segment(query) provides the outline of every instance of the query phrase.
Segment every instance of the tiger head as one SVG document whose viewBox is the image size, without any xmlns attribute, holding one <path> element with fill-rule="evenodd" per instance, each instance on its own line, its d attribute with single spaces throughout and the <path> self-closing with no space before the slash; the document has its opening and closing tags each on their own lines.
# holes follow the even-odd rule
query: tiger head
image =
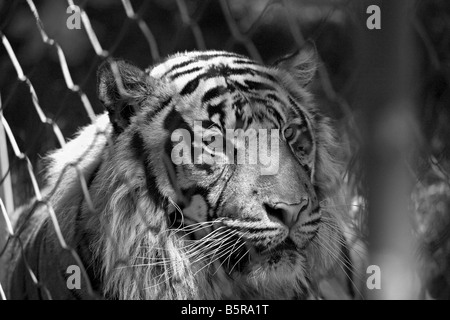
<svg viewBox="0 0 450 320">
<path fill-rule="evenodd" d="M 104 289 L 109 295 L 121 298 L 171 298 L 230 299 L 243 298 L 280 299 L 305 298 L 315 290 L 317 279 L 333 269 L 333 258 L 340 250 L 339 218 L 336 211 L 323 208 L 323 200 L 331 201 L 337 187 L 339 172 L 331 154 L 335 149 L 332 130 L 316 109 L 306 88 L 315 73 L 314 51 L 304 50 L 267 66 L 235 53 L 212 51 L 178 54 L 145 71 L 123 61 L 114 61 L 103 65 L 98 71 L 98 96 L 108 111 L 112 126 L 110 144 L 106 152 L 105 161 L 93 183 L 98 191 L 92 197 L 96 208 L 103 212 L 102 225 L 108 225 L 109 232 L 99 236 L 99 255 L 103 261 Z"/>
</svg>

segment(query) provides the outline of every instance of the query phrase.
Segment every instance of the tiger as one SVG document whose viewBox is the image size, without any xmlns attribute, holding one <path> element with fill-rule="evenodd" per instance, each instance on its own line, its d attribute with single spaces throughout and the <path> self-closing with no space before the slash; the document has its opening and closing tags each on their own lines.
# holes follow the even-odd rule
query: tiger
<svg viewBox="0 0 450 320">
<path fill-rule="evenodd" d="M 281 58 L 269 65 L 237 53 L 211 50 L 177 53 L 144 70 L 125 60 L 106 60 L 97 71 L 97 95 L 106 111 L 79 131 L 76 137 L 47 157 L 46 187 L 42 199 L 16 211 L 12 218 L 17 235 L 9 240 L 2 261 L 2 281 L 8 298 L 17 299 L 299 299 L 320 298 L 319 281 L 348 268 L 343 229 L 344 214 L 339 210 L 342 168 L 336 157 L 339 147 L 329 119 L 319 112 L 309 88 L 317 69 L 317 55 L 314 49 L 306 48 Z M 274 172 L 263 172 L 268 164 L 247 162 L 271 138 L 275 143 L 270 149 Z M 81 269 L 81 285 L 70 285 L 73 266 Z M 250 129 L 258 139 L 257 148 L 249 149 Z M 225 135 L 229 130 L 244 133 L 243 140 Z M 243 162 L 224 161 L 241 152 Z M 227 151 L 211 147 L 220 141 L 227 144 Z M 193 139 L 183 139 L 181 129 Z M 197 161 L 203 156 L 217 161 Z"/>
</svg>

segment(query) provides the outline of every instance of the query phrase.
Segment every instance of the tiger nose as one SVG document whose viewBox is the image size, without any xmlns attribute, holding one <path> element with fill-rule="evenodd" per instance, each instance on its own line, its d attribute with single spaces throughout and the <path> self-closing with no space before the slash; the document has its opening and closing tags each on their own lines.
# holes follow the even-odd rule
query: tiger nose
<svg viewBox="0 0 450 320">
<path fill-rule="evenodd" d="M 289 228 L 295 225 L 300 218 L 301 214 L 308 209 L 309 205 L 309 198 L 305 198 L 300 201 L 301 202 L 290 204 L 282 202 L 278 202 L 271 206 L 270 205 L 268 210 L 266 209 L 269 215 L 275 216 L 276 218 L 280 220 Z"/>
</svg>

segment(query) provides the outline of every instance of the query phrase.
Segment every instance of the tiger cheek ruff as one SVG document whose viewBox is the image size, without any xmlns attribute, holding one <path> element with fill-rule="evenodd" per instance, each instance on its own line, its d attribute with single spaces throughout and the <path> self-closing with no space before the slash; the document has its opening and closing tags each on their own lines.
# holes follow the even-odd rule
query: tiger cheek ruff
<svg viewBox="0 0 450 320">
<path fill-rule="evenodd" d="M 68 244 L 79 254 L 92 287 L 100 297 L 111 299 L 304 299 L 317 296 L 316 288 L 321 277 L 341 268 L 328 252 L 341 253 L 341 213 L 331 204 L 339 198 L 339 168 L 332 157 L 337 147 L 327 119 L 320 114 L 306 88 L 315 73 L 314 50 L 306 49 L 267 66 L 235 53 L 217 51 L 187 52 L 168 57 L 165 61 L 145 71 L 121 59 L 104 63 L 98 70 L 98 96 L 106 110 L 95 122 L 82 129 L 75 138 L 49 156 L 46 193 L 61 224 L 61 231 Z M 91 299 L 84 277 L 80 291 L 66 288 L 67 267 L 76 263 L 71 255 L 60 247 L 44 206 L 23 208 L 16 225 L 24 224 L 21 238 L 26 252 L 21 256 L 17 240 L 9 244 L 7 257 L 11 275 L 6 289 L 11 298 L 45 298 L 43 291 L 34 285 L 24 269 L 24 257 L 43 283 L 50 283 L 49 292 L 58 299 Z M 269 146 L 274 171 L 264 173 L 265 164 L 247 162 L 253 156 L 260 160 L 262 145 L 272 138 L 275 143 Z M 75 168 L 64 168 L 75 160 L 86 181 L 92 207 L 85 197 Z M 233 134 L 239 130 L 250 142 L 239 140 Z M 256 140 L 255 148 L 251 148 L 251 134 Z M 35 211 L 30 219 L 24 219 L 31 210 Z M 210 159 L 215 161 L 199 161 L 199 156 Z M 332 205 L 320 207 L 322 201 Z"/>
</svg>

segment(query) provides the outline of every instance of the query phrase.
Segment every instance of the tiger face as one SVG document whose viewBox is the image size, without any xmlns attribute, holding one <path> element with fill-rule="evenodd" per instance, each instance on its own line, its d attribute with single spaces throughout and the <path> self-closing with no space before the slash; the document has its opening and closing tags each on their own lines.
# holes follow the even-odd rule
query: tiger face
<svg viewBox="0 0 450 320">
<path fill-rule="evenodd" d="M 160 233 L 171 234 L 184 261 L 192 269 L 193 283 L 209 287 L 197 296 L 202 298 L 305 298 L 314 286 L 314 277 L 331 269 L 325 250 L 339 252 L 337 228 L 326 228 L 337 223 L 332 213 L 324 211 L 319 204 L 328 196 L 337 179 L 337 169 L 329 153 L 332 146 L 332 133 L 325 120 L 316 111 L 305 87 L 312 79 L 315 69 L 311 52 L 302 52 L 279 61 L 273 66 L 262 65 L 244 56 L 227 52 L 208 51 L 179 54 L 144 72 L 126 62 L 118 61 L 102 67 L 99 72 L 99 96 L 109 113 L 116 145 L 132 146 L 116 152 L 122 153 L 141 168 L 137 173 L 156 209 L 164 213 L 158 227 Z"/>
</svg>

